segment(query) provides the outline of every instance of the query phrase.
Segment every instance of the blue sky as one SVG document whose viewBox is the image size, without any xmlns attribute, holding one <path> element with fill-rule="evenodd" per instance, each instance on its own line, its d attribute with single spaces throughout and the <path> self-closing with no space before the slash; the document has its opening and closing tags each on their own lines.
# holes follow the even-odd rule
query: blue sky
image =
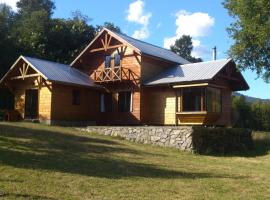
<svg viewBox="0 0 270 200">
<path fill-rule="evenodd" d="M 226 29 L 233 20 L 227 13 L 227 11 L 223 8 L 221 0 L 109 0 L 105 1 L 97 0 L 55 0 L 56 9 L 53 17 L 67 18 L 71 17 L 72 11 L 78 10 L 92 19 L 89 23 L 94 25 L 98 24 L 102 24 L 106 21 L 112 22 L 120 27 L 122 31 L 129 35 L 153 44 L 164 47 L 169 46 L 175 39 L 183 34 L 188 34 L 193 36 L 195 49 L 193 55 L 202 57 L 206 61 L 212 59 L 212 48 L 217 45 L 218 51 L 218 59 L 227 58 L 226 54 L 232 42 L 227 33 Z M 242 93 L 250 96 L 262 98 L 270 98 L 270 84 L 265 84 L 262 79 L 257 79 L 256 73 L 249 71 L 242 72 L 250 86 L 250 90 Z M 7 2 L 12 5 L 17 0 L 0 0 Z"/>
</svg>

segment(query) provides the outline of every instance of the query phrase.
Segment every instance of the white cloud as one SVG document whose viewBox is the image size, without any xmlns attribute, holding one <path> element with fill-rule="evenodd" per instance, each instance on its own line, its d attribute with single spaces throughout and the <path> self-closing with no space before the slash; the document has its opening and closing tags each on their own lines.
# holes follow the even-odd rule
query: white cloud
<svg viewBox="0 0 270 200">
<path fill-rule="evenodd" d="M 175 23 L 177 27 L 175 36 L 171 37 L 168 37 L 164 39 L 164 47 L 166 48 L 170 48 L 170 46 L 174 44 L 175 40 L 179 38 L 184 35 L 190 35 L 193 39 L 193 44 L 194 48 L 192 54 L 193 56 L 197 57 L 201 57 L 204 55 L 209 53 L 208 48 L 203 45 L 202 45 L 200 40 L 199 39 L 199 38 L 208 36 L 212 27 L 213 27 L 215 23 L 215 19 L 212 17 L 207 13 L 198 12 L 194 13 L 190 13 L 184 10 L 180 10 L 176 15 L 176 21 Z"/>
<path fill-rule="evenodd" d="M 150 34 L 148 28 L 147 27 L 143 27 L 139 30 L 135 30 L 132 36 L 133 37 L 137 39 L 144 39 L 148 38 Z"/>
<path fill-rule="evenodd" d="M 130 4 L 127 13 L 128 13 L 127 18 L 128 21 L 131 22 L 141 25 L 142 25 L 141 29 L 137 30 L 134 31 L 133 36 L 134 37 L 138 39 L 144 39 L 148 38 L 150 34 L 149 33 L 148 27 L 150 18 L 152 17 L 152 14 L 150 12 L 146 13 L 145 14 L 144 7 L 144 1 L 140 0 L 136 0 L 136 1 Z"/>
<path fill-rule="evenodd" d="M 17 10 L 16 3 L 20 0 L 0 0 L 0 4 L 4 3 L 8 5 L 14 10 L 16 11 Z"/>
</svg>

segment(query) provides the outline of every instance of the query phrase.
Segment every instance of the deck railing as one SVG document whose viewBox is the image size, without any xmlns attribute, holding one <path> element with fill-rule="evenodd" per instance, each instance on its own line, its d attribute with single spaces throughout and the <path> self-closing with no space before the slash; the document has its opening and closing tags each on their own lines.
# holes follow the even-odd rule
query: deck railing
<svg viewBox="0 0 270 200">
<path fill-rule="evenodd" d="M 93 74 L 94 81 L 98 83 L 109 82 L 121 81 L 126 80 L 133 80 L 135 81 L 139 79 L 139 77 L 129 69 L 119 66 L 120 67 L 115 67 L 105 68 L 101 70 L 95 70 Z"/>
</svg>

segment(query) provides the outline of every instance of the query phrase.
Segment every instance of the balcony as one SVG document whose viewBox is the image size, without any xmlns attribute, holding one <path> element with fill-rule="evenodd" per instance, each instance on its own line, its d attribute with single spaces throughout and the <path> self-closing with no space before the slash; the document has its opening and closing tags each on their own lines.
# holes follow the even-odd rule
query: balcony
<svg viewBox="0 0 270 200">
<path fill-rule="evenodd" d="M 111 82 L 122 81 L 126 80 L 135 81 L 139 80 L 139 78 L 132 70 L 118 66 L 120 67 L 115 67 L 105 68 L 101 70 L 95 70 L 93 74 L 93 78 L 96 83 L 102 83 Z"/>
</svg>

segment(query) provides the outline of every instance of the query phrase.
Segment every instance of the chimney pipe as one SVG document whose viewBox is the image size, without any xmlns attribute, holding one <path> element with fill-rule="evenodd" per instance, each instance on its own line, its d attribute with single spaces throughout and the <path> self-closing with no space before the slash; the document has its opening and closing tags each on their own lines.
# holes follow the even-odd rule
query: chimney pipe
<svg viewBox="0 0 270 200">
<path fill-rule="evenodd" d="M 213 51 L 213 60 L 216 60 L 217 58 L 217 48 L 218 47 L 214 46 Z"/>
</svg>

